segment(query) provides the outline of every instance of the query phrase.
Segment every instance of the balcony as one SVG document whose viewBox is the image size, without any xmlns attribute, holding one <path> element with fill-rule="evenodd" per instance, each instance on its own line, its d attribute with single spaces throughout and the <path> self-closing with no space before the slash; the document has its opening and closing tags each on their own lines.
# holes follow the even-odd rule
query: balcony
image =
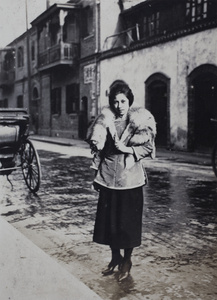
<svg viewBox="0 0 217 300">
<path fill-rule="evenodd" d="M 75 63 L 79 56 L 79 45 L 77 44 L 68 43 L 60 42 L 60 44 L 50 47 L 46 50 L 40 53 L 39 54 L 39 64 L 38 66 L 40 71 L 51 68 L 61 65 L 72 65 Z"/>
<path fill-rule="evenodd" d="M 13 48 L 11 47 L 6 47 L 0 50 L 0 86 L 1 88 L 5 88 L 9 87 L 13 85 L 15 81 L 15 52 Z"/>
<path fill-rule="evenodd" d="M 126 30 L 113 35 L 109 36 L 105 39 L 103 47 L 103 51 L 111 50 L 112 49 L 122 47 L 120 48 L 125 48 L 130 46 L 133 42 L 137 41 L 140 39 L 139 34 L 139 27 L 137 23 L 135 27 L 129 28 Z"/>
</svg>

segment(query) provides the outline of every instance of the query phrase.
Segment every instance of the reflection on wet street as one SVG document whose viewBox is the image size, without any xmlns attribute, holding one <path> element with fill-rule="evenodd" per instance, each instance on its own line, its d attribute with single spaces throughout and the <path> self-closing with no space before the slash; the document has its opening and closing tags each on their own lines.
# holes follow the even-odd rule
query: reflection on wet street
<svg viewBox="0 0 217 300">
<path fill-rule="evenodd" d="M 147 234 L 151 232 L 159 236 L 166 232 L 170 236 L 168 241 L 172 246 L 172 240 L 173 236 L 176 236 L 174 247 L 183 247 L 182 251 L 191 246 L 191 241 L 189 241 L 189 245 L 184 239 L 184 235 L 187 234 L 197 238 L 198 242 L 204 240 L 204 248 L 209 243 L 209 247 L 216 246 L 211 244 L 216 241 L 214 239 L 217 223 L 217 184 L 215 180 L 211 182 L 186 176 L 186 174 L 175 174 L 169 171 L 163 172 L 149 170 L 149 178 L 150 178 L 148 187 L 144 189 L 145 193 L 144 230 Z"/>
<path fill-rule="evenodd" d="M 144 208 L 142 245 L 134 250 L 131 276 L 121 284 L 117 282 L 117 270 L 113 275 L 105 277 L 101 276 L 101 271 L 110 261 L 110 250 L 105 246 L 92 243 L 92 234 L 97 202 L 97 193 L 91 189 L 93 174 L 89 167 L 91 158 L 85 157 L 65 155 L 58 153 L 39 150 L 43 176 L 41 187 L 37 195 L 30 194 L 20 174 L 12 174 L 13 190 L 5 177 L 1 180 L 0 213 L 9 222 L 50 255 L 59 261 L 63 266 L 91 288 L 104 299 L 116 300 L 121 299 L 199 299 L 204 300 L 217 299 L 217 289 L 216 284 L 217 274 L 217 178 L 194 173 L 156 166 L 153 161 L 153 166 L 148 166 L 147 171 L 149 178 L 149 183 L 144 189 Z M 189 164 L 189 170 L 193 167 Z"/>
</svg>

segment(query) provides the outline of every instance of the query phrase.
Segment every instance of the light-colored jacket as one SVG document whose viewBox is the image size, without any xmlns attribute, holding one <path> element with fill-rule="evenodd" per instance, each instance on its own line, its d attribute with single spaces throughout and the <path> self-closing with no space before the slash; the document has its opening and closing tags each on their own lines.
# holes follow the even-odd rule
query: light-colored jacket
<svg viewBox="0 0 217 300">
<path fill-rule="evenodd" d="M 130 107 L 128 114 L 128 121 L 125 129 L 120 138 L 120 139 L 125 145 L 133 148 L 135 154 L 125 154 L 116 149 L 114 140 L 117 138 L 117 133 L 114 122 L 115 116 L 111 109 L 108 107 L 104 107 L 100 115 L 96 119 L 89 129 L 86 140 L 90 145 L 94 154 L 93 163 L 91 167 L 97 171 L 97 173 L 94 182 L 102 186 L 113 189 L 121 190 L 126 189 L 130 189 L 145 185 L 147 180 L 146 175 L 142 161 L 146 156 L 154 157 L 155 149 L 154 141 L 156 133 L 156 124 L 153 115 L 146 109 L 139 107 Z"/>
</svg>

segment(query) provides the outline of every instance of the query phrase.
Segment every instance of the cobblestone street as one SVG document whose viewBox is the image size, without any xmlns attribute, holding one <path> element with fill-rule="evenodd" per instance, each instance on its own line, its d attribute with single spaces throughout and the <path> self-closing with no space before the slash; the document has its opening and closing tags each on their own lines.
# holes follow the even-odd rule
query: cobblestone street
<svg viewBox="0 0 217 300">
<path fill-rule="evenodd" d="M 90 155 L 86 155 L 83 148 L 76 154 L 71 152 L 73 147 L 56 146 L 37 142 L 36 144 L 41 161 L 43 176 L 41 187 L 37 195 L 30 194 L 22 180 L 21 174 L 12 174 L 11 178 L 13 189 L 5 177 L 1 177 L 0 215 L 47 253 L 104 299 L 116 300 L 123 299 L 148 299 L 159 300 L 190 299 L 213 300 L 217 298 L 217 201 L 217 181 L 209 168 L 190 165 L 184 165 L 167 162 L 147 161 L 147 171 L 149 178 L 149 183 L 144 189 L 144 208 L 142 245 L 134 250 L 132 261 L 133 265 L 130 277 L 123 283 L 117 283 L 117 270 L 113 275 L 105 277 L 101 276 L 101 269 L 107 265 L 110 260 L 110 252 L 108 247 L 92 243 L 92 235 L 98 195 L 91 187 L 93 175 L 89 167 L 91 160 Z"/>
</svg>

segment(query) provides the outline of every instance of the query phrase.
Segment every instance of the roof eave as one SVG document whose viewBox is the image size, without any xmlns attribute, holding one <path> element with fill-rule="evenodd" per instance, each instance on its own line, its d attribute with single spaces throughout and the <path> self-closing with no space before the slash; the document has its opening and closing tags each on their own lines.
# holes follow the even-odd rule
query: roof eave
<svg viewBox="0 0 217 300">
<path fill-rule="evenodd" d="M 61 9 L 70 10 L 75 9 L 79 9 L 81 6 L 77 4 L 67 3 L 62 3 L 64 4 L 59 3 L 55 3 L 46 10 L 35 19 L 31 22 L 32 27 L 33 26 L 37 26 L 40 23 L 49 18 L 49 16 L 53 14 L 57 11 Z"/>
</svg>

